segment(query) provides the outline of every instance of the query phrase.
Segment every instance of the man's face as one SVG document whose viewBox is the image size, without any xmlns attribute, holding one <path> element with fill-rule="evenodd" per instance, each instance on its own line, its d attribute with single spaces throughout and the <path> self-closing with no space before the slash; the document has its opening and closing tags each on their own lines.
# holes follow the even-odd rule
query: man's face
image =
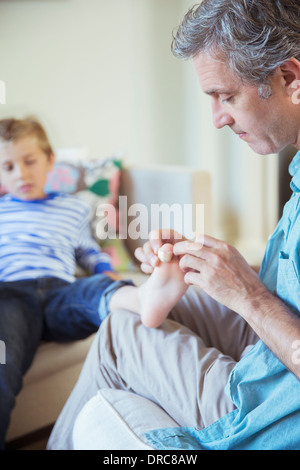
<svg viewBox="0 0 300 470">
<path fill-rule="evenodd" d="M 52 170 L 54 161 L 54 155 L 49 158 L 46 154 L 39 146 L 36 138 L 32 136 L 28 136 L 11 143 L 3 142 L 0 143 L 0 175 L 2 183 L 8 192 L 19 199 L 24 200 L 33 200 L 45 197 L 44 188 L 46 181 L 48 172 Z"/>
<path fill-rule="evenodd" d="M 193 59 L 202 90 L 210 96 L 212 101 L 213 121 L 216 128 L 220 129 L 227 125 L 257 153 L 262 155 L 277 153 L 290 144 L 296 146 L 299 139 L 299 113 L 297 120 L 295 116 L 296 107 L 291 103 L 291 99 L 286 92 L 283 78 L 279 72 L 272 77 L 271 84 L 273 95 L 264 101 L 258 96 L 258 87 L 243 84 L 239 78 L 223 63 L 204 53 L 200 53 Z"/>
</svg>

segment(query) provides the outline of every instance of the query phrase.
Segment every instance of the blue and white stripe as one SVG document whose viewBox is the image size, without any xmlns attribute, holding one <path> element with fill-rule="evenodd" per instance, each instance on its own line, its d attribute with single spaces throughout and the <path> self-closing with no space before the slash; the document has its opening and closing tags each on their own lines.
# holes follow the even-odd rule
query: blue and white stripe
<svg viewBox="0 0 300 470">
<path fill-rule="evenodd" d="M 112 270 L 109 255 L 101 251 L 99 246 L 91 236 L 88 218 L 89 214 L 89 208 L 87 204 L 77 197 L 64 194 L 52 193 L 44 199 L 32 201 L 23 201 L 15 199 L 10 195 L 6 195 L 0 198 L 0 282 L 13 281 L 24 279 L 34 279 L 40 277 L 57 277 L 70 282 L 74 281 L 77 263 L 84 269 L 92 273 L 97 273 Z"/>
</svg>

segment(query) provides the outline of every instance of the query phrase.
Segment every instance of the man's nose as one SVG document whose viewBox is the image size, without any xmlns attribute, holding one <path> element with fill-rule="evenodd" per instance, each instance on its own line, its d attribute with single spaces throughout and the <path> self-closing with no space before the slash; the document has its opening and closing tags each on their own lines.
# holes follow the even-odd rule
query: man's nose
<svg viewBox="0 0 300 470">
<path fill-rule="evenodd" d="M 228 113 L 220 103 L 216 104 L 214 103 L 212 107 L 213 115 L 213 122 L 214 126 L 218 129 L 220 129 L 227 125 L 229 126 L 233 124 L 234 120 L 230 113 Z"/>
</svg>

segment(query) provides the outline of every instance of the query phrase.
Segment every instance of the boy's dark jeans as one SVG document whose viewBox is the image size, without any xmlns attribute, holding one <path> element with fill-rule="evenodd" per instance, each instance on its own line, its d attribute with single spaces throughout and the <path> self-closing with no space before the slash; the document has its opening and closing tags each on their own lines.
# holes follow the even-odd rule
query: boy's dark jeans
<svg viewBox="0 0 300 470">
<path fill-rule="evenodd" d="M 57 278 L 43 278 L 12 282 L 0 282 L 0 340 L 5 343 L 5 364 L 0 364 L 0 449 L 4 449 L 5 436 L 9 423 L 10 414 L 15 402 L 15 397 L 21 389 L 23 376 L 29 367 L 39 344 L 40 340 L 55 341 L 61 342 L 82 339 L 97 331 L 101 322 L 108 314 L 108 303 L 113 293 L 124 284 L 132 284 L 131 281 L 114 281 L 101 273 L 86 278 L 78 279 L 73 284 Z"/>
</svg>

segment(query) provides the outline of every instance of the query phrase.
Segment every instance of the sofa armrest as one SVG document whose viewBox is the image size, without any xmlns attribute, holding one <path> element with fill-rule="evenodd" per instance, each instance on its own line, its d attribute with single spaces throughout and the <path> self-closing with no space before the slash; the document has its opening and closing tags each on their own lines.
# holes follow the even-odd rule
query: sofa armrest
<svg viewBox="0 0 300 470">
<path fill-rule="evenodd" d="M 127 391 L 110 389 L 101 389 L 93 398 L 88 401 L 81 411 L 76 420 L 73 431 L 73 444 L 74 450 L 142 450 L 153 449 L 143 440 L 143 434 L 151 430 L 156 429 L 170 427 L 178 427 L 178 425 L 165 411 L 152 401 Z"/>
<path fill-rule="evenodd" d="M 91 336 L 83 340 L 66 343 L 43 342 L 39 347 L 32 364 L 28 371 L 24 377 L 23 387 L 20 393 L 16 398 L 16 404 L 12 412 L 10 424 L 6 439 L 8 443 L 41 429 L 48 427 L 54 423 L 73 388 L 79 375 L 87 353 L 94 338 L 94 335 Z"/>
</svg>

